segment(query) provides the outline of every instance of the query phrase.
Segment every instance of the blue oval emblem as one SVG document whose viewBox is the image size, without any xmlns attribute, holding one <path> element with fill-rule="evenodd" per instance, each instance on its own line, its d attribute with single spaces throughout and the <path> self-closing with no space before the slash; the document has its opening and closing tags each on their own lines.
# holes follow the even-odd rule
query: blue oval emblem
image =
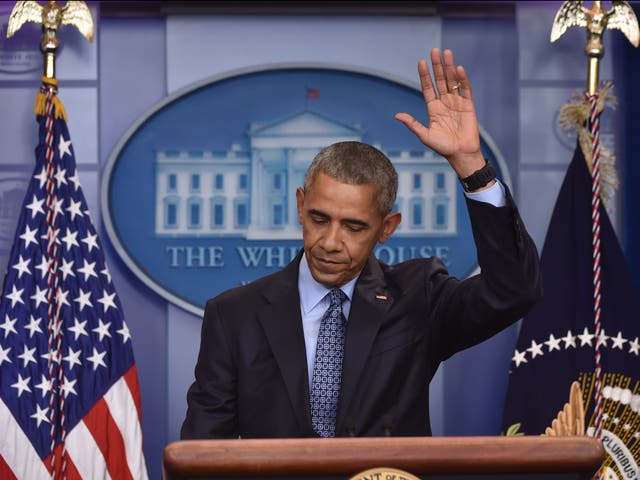
<svg viewBox="0 0 640 480">
<path fill-rule="evenodd" d="M 421 90 L 415 85 L 366 71 L 319 65 L 284 65 L 235 72 L 200 83 L 171 95 L 140 118 L 119 143 L 108 162 L 102 185 L 102 204 L 107 232 L 117 251 L 134 274 L 164 298 L 195 314 L 201 314 L 207 299 L 227 289 L 249 282 L 284 267 L 301 247 L 301 230 L 297 219 L 295 194 L 314 155 L 323 147 L 338 141 L 353 140 L 371 143 L 387 154 L 398 170 L 400 183 L 396 208 L 403 213 L 403 222 L 390 241 L 377 247 L 374 254 L 389 264 L 419 257 L 440 256 L 454 275 L 464 278 L 477 268 L 476 255 L 462 189 L 445 159 L 425 148 L 393 115 L 404 110 L 423 120 L 426 116 Z M 485 157 L 495 164 L 503 181 L 511 183 L 504 162 L 488 136 L 481 130 L 482 149 Z"/>
</svg>

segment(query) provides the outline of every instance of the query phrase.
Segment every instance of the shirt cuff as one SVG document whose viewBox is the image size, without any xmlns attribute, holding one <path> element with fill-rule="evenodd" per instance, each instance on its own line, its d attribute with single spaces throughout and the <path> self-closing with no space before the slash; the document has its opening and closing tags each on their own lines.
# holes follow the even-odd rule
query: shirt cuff
<svg viewBox="0 0 640 480">
<path fill-rule="evenodd" d="M 464 192 L 467 197 L 474 200 L 490 204 L 497 207 L 502 207 L 506 205 L 506 193 L 503 185 L 497 178 L 495 184 L 488 188 L 488 189 L 477 192 Z"/>
</svg>

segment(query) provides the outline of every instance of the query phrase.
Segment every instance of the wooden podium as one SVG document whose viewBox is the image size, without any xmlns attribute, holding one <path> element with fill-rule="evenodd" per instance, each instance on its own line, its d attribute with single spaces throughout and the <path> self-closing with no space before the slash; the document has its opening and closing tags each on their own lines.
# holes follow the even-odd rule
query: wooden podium
<svg viewBox="0 0 640 480">
<path fill-rule="evenodd" d="M 329 477 L 348 478 L 362 471 L 376 467 L 397 468 L 419 476 L 451 478 L 470 478 L 475 475 L 484 478 L 591 478 L 605 459 L 604 448 L 598 440 L 586 437 L 559 437 L 522 436 L 518 437 L 410 437 L 376 438 L 223 440 L 191 440 L 174 442 L 165 447 L 163 455 L 163 478 L 167 480 L 190 478 L 251 477 Z"/>
</svg>

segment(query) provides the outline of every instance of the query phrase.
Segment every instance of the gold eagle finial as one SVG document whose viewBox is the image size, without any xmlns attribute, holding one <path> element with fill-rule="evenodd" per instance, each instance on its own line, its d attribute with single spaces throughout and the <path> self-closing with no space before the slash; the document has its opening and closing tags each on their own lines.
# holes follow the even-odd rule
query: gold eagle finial
<svg viewBox="0 0 640 480">
<path fill-rule="evenodd" d="M 25 1 L 18 1 L 12 11 L 9 20 L 7 32 L 7 38 L 9 38 L 19 30 L 25 22 L 41 23 L 45 29 L 57 30 L 60 25 L 72 25 L 77 27 L 80 32 L 87 40 L 92 41 L 94 30 L 92 17 L 89 9 L 84 1 L 76 1 L 70 0 L 63 6 L 58 5 L 56 1 L 49 1 L 43 6 L 36 1 L 29 0 Z"/>
<path fill-rule="evenodd" d="M 551 33 L 551 42 L 555 42 L 570 26 L 576 26 L 587 28 L 589 32 L 597 36 L 601 37 L 606 28 L 614 28 L 622 31 L 634 47 L 638 47 L 640 40 L 640 33 L 638 27 L 638 22 L 633 9 L 627 1 L 613 0 L 609 10 L 602 9 L 602 1 L 594 1 L 590 9 L 586 8 L 583 1 L 565 1 L 556 14 Z"/>
<path fill-rule="evenodd" d="M 7 38 L 11 37 L 27 22 L 41 23 L 43 34 L 40 49 L 45 55 L 45 71 L 44 76 L 51 79 L 55 78 L 55 53 L 60 44 L 57 36 L 57 31 L 60 25 L 72 25 L 78 28 L 81 34 L 89 41 L 93 41 L 94 26 L 90 10 L 84 1 L 70 0 L 63 6 L 59 5 L 55 0 L 49 0 L 44 5 L 32 0 L 17 1 L 10 15 L 7 30 Z"/>
<path fill-rule="evenodd" d="M 640 33 L 636 16 L 632 8 L 627 1 L 617 0 L 612 0 L 610 9 L 604 9 L 601 1 L 593 1 L 591 8 L 586 8 L 583 1 L 568 0 L 564 2 L 556 14 L 551 32 L 551 39 L 552 43 L 562 36 L 567 29 L 572 26 L 579 26 L 587 29 L 587 42 L 585 48 L 585 53 L 589 58 L 588 83 L 588 92 L 593 95 L 597 90 L 599 70 L 599 60 L 604 54 L 604 47 L 602 41 L 602 35 L 607 28 L 620 29 L 634 46 L 638 47 L 640 40 Z"/>
</svg>

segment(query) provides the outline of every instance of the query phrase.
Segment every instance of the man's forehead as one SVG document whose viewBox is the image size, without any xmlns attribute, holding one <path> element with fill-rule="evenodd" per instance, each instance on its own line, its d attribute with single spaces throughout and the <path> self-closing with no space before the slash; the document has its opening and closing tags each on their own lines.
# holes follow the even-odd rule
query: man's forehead
<svg viewBox="0 0 640 480">
<path fill-rule="evenodd" d="M 346 186 L 356 187 L 366 189 L 374 188 L 380 190 L 382 186 L 376 181 L 357 183 L 332 175 L 324 171 L 320 170 L 316 174 L 306 186 L 306 190 L 310 190 L 318 186 L 327 186 L 327 184 L 340 184 Z"/>
</svg>

